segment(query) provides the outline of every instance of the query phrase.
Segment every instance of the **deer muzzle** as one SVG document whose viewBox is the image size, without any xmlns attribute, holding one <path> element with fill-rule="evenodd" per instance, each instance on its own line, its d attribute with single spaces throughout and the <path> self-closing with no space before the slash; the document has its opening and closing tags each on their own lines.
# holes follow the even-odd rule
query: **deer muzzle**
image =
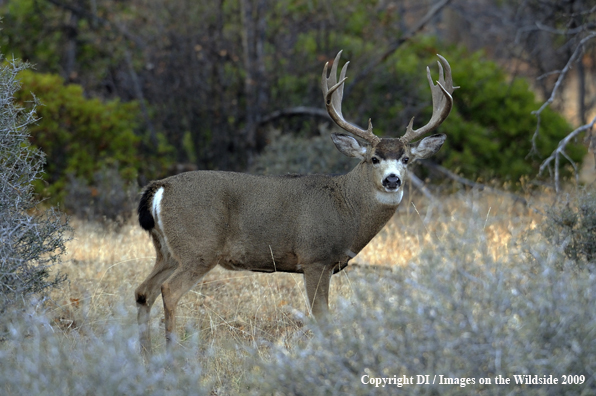
<svg viewBox="0 0 596 396">
<path fill-rule="evenodd" d="M 392 174 L 388 175 L 382 182 L 383 186 L 388 190 L 397 190 L 401 185 L 401 179 L 396 175 L 392 173 Z"/>
</svg>

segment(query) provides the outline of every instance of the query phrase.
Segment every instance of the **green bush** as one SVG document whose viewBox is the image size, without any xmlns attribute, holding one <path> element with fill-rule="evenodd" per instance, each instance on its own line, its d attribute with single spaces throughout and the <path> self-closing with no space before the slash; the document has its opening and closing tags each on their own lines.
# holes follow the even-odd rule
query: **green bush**
<svg viewBox="0 0 596 396">
<path fill-rule="evenodd" d="M 537 118 L 531 113 L 541 106 L 525 80 L 518 78 L 509 81 L 507 75 L 493 61 L 487 61 L 481 52 L 464 57 L 460 51 L 453 54 L 451 63 L 455 82 L 461 88 L 454 93 L 455 110 L 440 130 L 448 135 L 447 144 L 442 161 L 443 165 L 451 169 L 458 169 L 464 175 L 470 178 L 480 177 L 485 180 L 496 178 L 503 181 L 518 182 L 522 176 L 536 177 L 540 163 L 557 147 L 559 141 L 573 130 L 563 117 L 548 107 L 543 113 L 537 147 L 538 153 L 531 155 L 531 139 L 537 124 Z M 580 165 L 587 150 L 583 145 L 576 143 L 568 146 L 567 155 Z M 562 170 L 565 175 L 570 175 L 569 167 L 562 160 Z"/>
<path fill-rule="evenodd" d="M 44 104 L 36 109 L 40 121 L 30 128 L 32 144 L 46 153 L 48 160 L 45 170 L 44 183 L 36 183 L 36 190 L 45 197 L 50 197 L 51 202 L 62 202 L 66 194 L 66 187 L 69 175 L 85 180 L 90 185 L 94 185 L 97 172 L 103 169 L 116 167 L 123 180 L 131 182 L 136 180 L 141 161 L 138 151 L 140 139 L 133 131 L 138 127 L 139 111 L 136 103 L 122 103 L 117 100 L 103 102 L 98 99 L 89 99 L 85 97 L 81 86 L 73 84 L 65 85 L 63 79 L 57 75 L 36 73 L 27 70 L 18 75 L 22 82 L 22 89 L 16 96 L 18 102 L 25 103 L 33 98 L 32 93 Z"/>
<path fill-rule="evenodd" d="M 537 118 L 531 113 L 541 106 L 527 82 L 520 78 L 510 79 L 504 71 L 491 61 L 487 60 L 483 52 L 467 53 L 464 49 L 452 47 L 437 49 L 438 45 L 432 39 L 405 47 L 400 51 L 407 51 L 408 55 L 403 59 L 396 53 L 395 62 L 410 73 L 412 66 L 421 71 L 423 65 L 430 64 L 433 80 L 437 80 L 436 59 L 435 55 L 438 51 L 447 58 L 452 68 L 454 84 L 460 87 L 453 94 L 454 108 L 447 120 L 439 127 L 439 132 L 444 133 L 448 136 L 444 147 L 435 158 L 444 166 L 460 173 L 467 178 L 489 180 L 494 179 L 516 183 L 524 176 L 535 177 L 541 162 L 557 147 L 558 143 L 573 129 L 562 116 L 549 108 L 543 112 L 536 153 L 532 153 L 531 140 L 537 125 Z M 568 146 L 567 155 L 580 165 L 587 150 L 582 144 L 576 143 Z M 415 96 L 429 101 L 427 82 L 419 77 Z M 416 119 L 419 124 L 426 123 L 430 117 L 432 108 L 428 106 Z M 571 167 L 562 160 L 562 174 L 569 176 Z M 415 63 L 412 58 L 420 59 Z"/>
<path fill-rule="evenodd" d="M 61 214 L 51 209 L 44 212 L 38 208 L 38 201 L 35 197 L 32 184 L 40 178 L 45 159 L 43 153 L 38 149 L 31 147 L 28 141 L 29 136 L 27 127 L 34 128 L 36 106 L 31 106 L 27 109 L 18 107 L 15 102 L 15 96 L 20 86 L 16 73 L 28 67 L 16 61 L 0 64 L 0 264 L 0 313 L 8 307 L 33 295 L 44 296 L 50 288 L 59 285 L 65 278 L 59 275 L 50 276 L 50 267 L 58 262 L 65 249 L 64 244 L 69 227 Z"/>
</svg>

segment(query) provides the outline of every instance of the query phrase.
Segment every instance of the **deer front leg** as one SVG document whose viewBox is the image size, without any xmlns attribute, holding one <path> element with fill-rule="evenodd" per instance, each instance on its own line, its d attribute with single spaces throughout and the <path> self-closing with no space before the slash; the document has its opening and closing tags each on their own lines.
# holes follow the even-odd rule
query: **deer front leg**
<svg viewBox="0 0 596 396">
<path fill-rule="evenodd" d="M 318 322 L 325 322 L 329 312 L 328 305 L 328 298 L 329 288 L 332 272 L 332 268 L 327 266 L 314 265 L 304 269 L 304 278 L 307 295 L 312 313 Z"/>
</svg>

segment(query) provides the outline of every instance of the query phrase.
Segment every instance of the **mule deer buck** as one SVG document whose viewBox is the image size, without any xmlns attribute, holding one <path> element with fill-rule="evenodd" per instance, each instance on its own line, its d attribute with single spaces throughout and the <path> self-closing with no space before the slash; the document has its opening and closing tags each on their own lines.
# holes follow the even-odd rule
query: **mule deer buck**
<svg viewBox="0 0 596 396">
<path fill-rule="evenodd" d="M 325 64 L 321 83 L 327 111 L 336 124 L 348 133 L 332 133 L 331 138 L 341 153 L 362 160 L 351 172 L 338 176 L 316 175 L 259 176 L 240 173 L 216 171 L 192 171 L 150 183 L 145 189 L 138 207 L 139 224 L 150 233 L 156 252 L 155 266 L 147 279 L 135 290 L 141 349 L 146 355 L 151 353 L 149 319 L 151 306 L 161 292 L 164 304 L 166 344 L 169 350 L 175 339 L 175 320 L 177 303 L 204 275 L 218 264 L 228 270 L 303 273 L 309 305 L 316 319 L 323 320 L 328 310 L 328 291 L 332 274 L 342 269 L 382 228 L 394 214 L 403 196 L 402 183 L 406 176 L 407 165 L 417 159 L 426 158 L 436 153 L 445 141 L 445 134 L 432 135 L 414 143 L 412 141 L 434 130 L 446 119 L 452 107 L 453 83 L 449 63 L 439 55 L 440 78 L 436 85 L 432 81 L 429 68 L 427 74 L 432 93 L 433 113 L 428 124 L 415 130 L 411 120 L 401 138 L 380 138 L 373 134 L 371 120 L 366 131 L 349 123 L 343 117 L 341 107 L 347 63 L 343 67 L 337 81 L 337 67 L 340 60 L 341 50 L 334 60 L 329 78 Z"/>
</svg>

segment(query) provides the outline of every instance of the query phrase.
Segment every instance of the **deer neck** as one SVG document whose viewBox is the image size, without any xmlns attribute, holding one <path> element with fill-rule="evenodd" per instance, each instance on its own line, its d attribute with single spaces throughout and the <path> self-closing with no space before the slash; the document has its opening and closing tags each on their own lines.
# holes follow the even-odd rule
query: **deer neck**
<svg viewBox="0 0 596 396">
<path fill-rule="evenodd" d="M 345 175 L 345 189 L 346 193 L 344 197 L 347 205 L 351 210 L 352 222 L 356 227 L 354 240 L 352 246 L 352 251 L 358 253 L 384 226 L 391 218 L 394 214 L 400 202 L 403 195 L 403 191 L 392 193 L 381 192 L 376 189 L 366 167 L 359 164 L 352 171 Z"/>
</svg>

